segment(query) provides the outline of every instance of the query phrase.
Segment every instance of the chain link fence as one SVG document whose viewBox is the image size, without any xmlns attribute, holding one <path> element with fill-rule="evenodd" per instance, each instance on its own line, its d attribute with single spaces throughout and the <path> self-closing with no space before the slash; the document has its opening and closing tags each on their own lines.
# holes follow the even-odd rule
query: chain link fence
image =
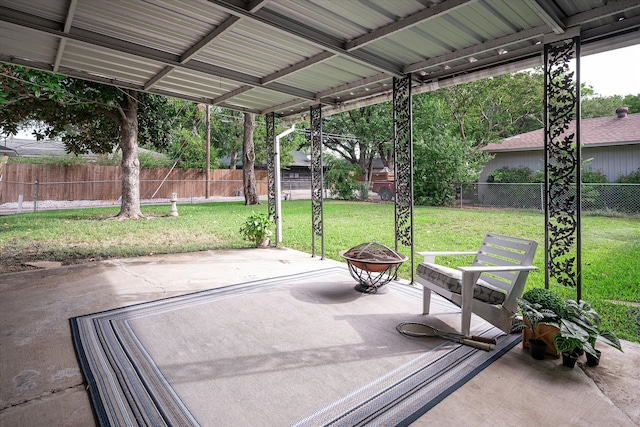
<svg viewBox="0 0 640 427">
<path fill-rule="evenodd" d="M 459 206 L 474 206 L 508 208 L 544 211 L 544 183 L 466 183 L 461 185 L 458 200 Z M 582 193 L 582 211 L 588 214 L 621 215 L 640 216 L 640 184 L 595 184 L 585 183 L 581 185 Z"/>
</svg>

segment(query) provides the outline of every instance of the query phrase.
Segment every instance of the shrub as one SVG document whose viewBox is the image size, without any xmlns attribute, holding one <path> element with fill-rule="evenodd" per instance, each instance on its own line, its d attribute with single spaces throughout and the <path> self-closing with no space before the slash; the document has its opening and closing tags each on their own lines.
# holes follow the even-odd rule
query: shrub
<svg viewBox="0 0 640 427">
<path fill-rule="evenodd" d="M 566 308 L 565 301 L 552 290 L 544 288 L 535 288 L 526 292 L 522 295 L 522 299 L 526 300 L 532 304 L 540 304 L 542 309 L 553 311 L 555 313 L 561 318 L 566 318 L 567 313 Z"/>
<path fill-rule="evenodd" d="M 607 177 L 600 171 L 586 170 L 581 171 L 581 178 L 582 183 L 607 183 Z"/>
<path fill-rule="evenodd" d="M 640 184 L 640 168 L 638 168 L 638 170 L 627 175 L 621 176 L 616 180 L 616 183 L 631 184 Z"/>
<path fill-rule="evenodd" d="M 495 170 L 487 177 L 487 182 L 494 183 L 525 183 L 536 182 L 534 172 L 528 167 L 524 166 L 514 167 L 505 166 Z"/>
<path fill-rule="evenodd" d="M 359 192 L 362 195 L 361 183 L 356 179 L 361 172 L 359 165 L 349 163 L 348 161 L 327 156 L 325 159 L 326 167 L 324 174 L 324 186 L 329 189 L 333 197 L 345 200 L 354 200 Z"/>
</svg>

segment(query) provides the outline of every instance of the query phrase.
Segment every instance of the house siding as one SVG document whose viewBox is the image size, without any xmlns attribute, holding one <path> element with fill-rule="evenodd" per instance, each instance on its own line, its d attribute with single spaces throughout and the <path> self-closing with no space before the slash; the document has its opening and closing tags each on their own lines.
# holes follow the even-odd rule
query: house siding
<svg viewBox="0 0 640 427">
<path fill-rule="evenodd" d="M 614 182 L 620 177 L 636 171 L 640 168 L 640 144 L 632 145 L 616 145 L 597 147 L 582 147 L 582 161 L 593 159 L 585 166 L 585 170 L 598 171 L 607 177 L 607 182 Z M 526 151 L 496 152 L 494 159 L 487 163 L 480 176 L 479 182 L 487 182 L 488 176 L 495 170 L 506 166 L 513 168 L 524 166 L 534 171 L 544 170 L 544 156 L 542 150 Z"/>
<path fill-rule="evenodd" d="M 488 176 L 495 170 L 504 167 L 509 167 L 514 168 L 523 166 L 527 167 L 533 171 L 542 170 L 544 169 L 544 159 L 542 150 L 537 150 L 533 151 L 525 151 L 505 152 L 495 153 L 495 158 L 488 162 L 484 168 L 479 178 L 479 182 L 487 182 Z"/>
<path fill-rule="evenodd" d="M 633 172 L 637 171 L 640 166 L 640 145 L 625 145 L 621 146 L 591 147 L 582 150 L 582 159 L 593 159 L 586 167 L 587 170 L 599 171 L 607 177 L 608 182 L 614 182 L 621 176 L 628 175 Z"/>
</svg>

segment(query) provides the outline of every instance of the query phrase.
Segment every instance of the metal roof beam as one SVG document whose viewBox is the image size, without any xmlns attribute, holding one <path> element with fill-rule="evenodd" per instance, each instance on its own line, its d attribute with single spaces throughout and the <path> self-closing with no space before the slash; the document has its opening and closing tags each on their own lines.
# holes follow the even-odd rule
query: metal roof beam
<svg viewBox="0 0 640 427">
<path fill-rule="evenodd" d="M 381 81 L 389 78 L 389 76 L 383 73 L 380 73 L 375 75 L 347 83 L 318 93 L 319 96 L 324 97 L 332 95 L 349 90 L 357 88 Z"/>
<path fill-rule="evenodd" d="M 211 3 L 231 14 L 236 16 L 245 17 L 270 27 L 275 28 L 287 34 L 300 38 L 300 39 L 339 55 L 344 56 L 368 66 L 388 73 L 393 76 L 399 77 L 403 77 L 400 65 L 398 65 L 366 52 L 348 51 L 344 48 L 344 41 L 324 33 L 318 31 L 304 24 L 294 21 L 289 18 L 264 9 L 251 13 L 243 7 L 243 3 L 237 0 L 233 1 L 217 0 L 207 0 Z"/>
<path fill-rule="evenodd" d="M 543 36 L 549 30 L 545 24 L 540 26 L 525 30 L 489 41 L 435 57 L 406 66 L 404 70 L 406 73 L 413 72 L 432 66 L 441 64 L 458 59 L 472 56 L 477 54 L 507 46 L 511 44 Z"/>
<path fill-rule="evenodd" d="M 478 1 L 476 0 L 449 0 L 423 10 L 407 17 L 402 18 L 391 24 L 379 28 L 345 43 L 344 47 L 348 52 L 359 48 L 367 44 L 397 32 L 425 22 L 432 19 L 443 16 L 460 7 Z"/>
<path fill-rule="evenodd" d="M 144 84 L 144 90 L 147 91 L 151 89 L 154 86 L 163 78 L 170 74 L 176 67 L 172 66 L 168 66 L 163 69 L 163 70 L 147 81 L 148 82 Z"/>
<path fill-rule="evenodd" d="M 182 64 L 178 56 L 167 52 L 133 43 L 79 28 L 71 28 L 70 33 L 65 33 L 60 30 L 60 26 L 57 22 L 22 12 L 2 7 L 0 11 L 0 20 L 27 28 L 61 37 L 67 37 L 73 40 L 78 41 L 147 59 L 178 68 L 187 69 L 257 87 L 262 87 L 289 95 L 306 99 L 315 100 L 316 96 L 313 92 L 275 82 L 263 85 L 258 77 L 206 63 L 192 60 Z"/>
<path fill-rule="evenodd" d="M 307 68 L 331 58 L 336 56 L 331 52 L 323 52 L 284 69 L 275 72 L 262 78 L 261 81 L 262 84 L 266 84 L 270 82 L 284 77 L 288 75 Z"/>
<path fill-rule="evenodd" d="M 246 85 L 238 88 L 234 90 L 228 92 L 223 95 L 220 96 L 213 99 L 211 103 L 212 105 L 216 105 L 222 103 L 227 100 L 233 97 L 253 89 L 253 87 L 248 85 Z"/>
<path fill-rule="evenodd" d="M 552 6 L 548 0 L 523 0 L 556 34 L 563 34 L 567 26 L 563 21 L 563 17 L 559 16 L 553 5 Z"/>
<path fill-rule="evenodd" d="M 589 22 L 625 12 L 629 10 L 640 8 L 640 3 L 636 0 L 620 0 L 608 3 L 607 5 L 574 15 L 565 19 L 565 23 L 567 27 L 583 24 Z"/>
<path fill-rule="evenodd" d="M 208 46 L 213 40 L 231 29 L 240 21 L 239 17 L 232 16 L 227 19 L 219 25 L 212 31 L 206 36 L 194 45 L 181 55 L 180 59 L 180 63 L 185 63 L 198 53 Z"/>
<path fill-rule="evenodd" d="M 76 10 L 77 4 L 77 0 L 72 0 L 67 11 L 67 15 L 65 20 L 65 24 L 63 30 L 64 33 L 69 33 L 71 28 L 74 15 Z M 53 68 L 53 72 L 57 72 L 66 46 L 67 38 L 61 38 L 54 62 Z"/>
</svg>

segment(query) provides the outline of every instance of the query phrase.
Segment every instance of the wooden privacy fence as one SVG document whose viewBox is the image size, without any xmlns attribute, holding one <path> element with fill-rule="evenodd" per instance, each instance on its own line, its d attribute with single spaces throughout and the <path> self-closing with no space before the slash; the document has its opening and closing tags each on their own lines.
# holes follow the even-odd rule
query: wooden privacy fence
<svg viewBox="0 0 640 427">
<path fill-rule="evenodd" d="M 121 167 L 117 166 L 84 165 L 70 166 L 27 164 L 6 164 L 3 168 L 0 183 L 0 203 L 17 202 L 21 195 L 23 201 L 32 201 L 37 192 L 37 200 L 117 200 L 121 197 L 122 177 Z M 170 174 L 168 168 L 140 169 L 140 199 L 166 199 L 176 192 L 179 198 L 206 197 L 206 173 L 196 169 L 173 169 Z M 209 196 L 241 196 L 243 189 L 242 170 L 219 169 L 210 171 Z M 255 170 L 258 195 L 267 195 L 267 172 L 263 170 Z"/>
</svg>

